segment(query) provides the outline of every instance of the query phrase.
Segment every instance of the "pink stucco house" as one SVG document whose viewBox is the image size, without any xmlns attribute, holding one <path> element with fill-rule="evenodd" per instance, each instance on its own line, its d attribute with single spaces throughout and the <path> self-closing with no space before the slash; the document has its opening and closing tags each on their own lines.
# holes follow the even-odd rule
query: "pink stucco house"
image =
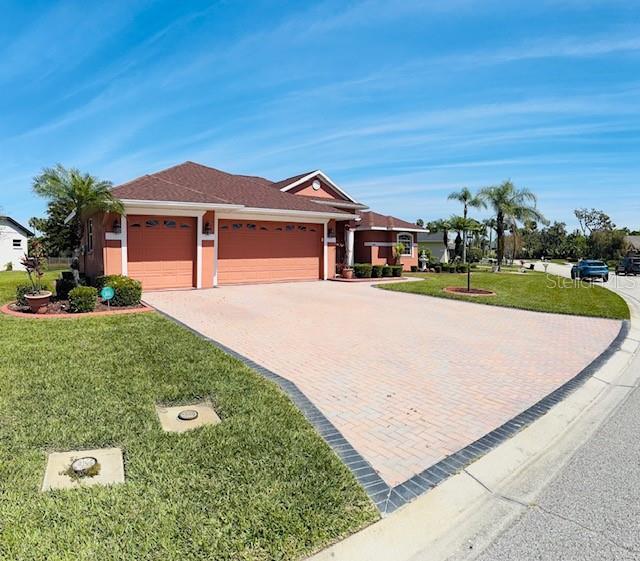
<svg viewBox="0 0 640 561">
<path fill-rule="evenodd" d="M 392 263 L 393 246 L 401 242 L 405 248 L 402 263 L 406 270 L 418 263 L 417 234 L 426 230 L 406 221 L 369 211 L 366 205 L 354 199 L 319 169 L 275 182 L 260 177 L 231 174 L 192 162 L 186 162 L 156 173 L 143 176 L 114 188 L 113 193 L 124 203 L 125 215 L 97 213 L 86 218 L 84 253 L 80 268 L 88 275 L 125 274 L 141 281 L 145 290 L 176 288 L 204 288 L 227 284 L 326 279 L 335 276 L 336 264 L 346 261 L 377 264 Z"/>
</svg>

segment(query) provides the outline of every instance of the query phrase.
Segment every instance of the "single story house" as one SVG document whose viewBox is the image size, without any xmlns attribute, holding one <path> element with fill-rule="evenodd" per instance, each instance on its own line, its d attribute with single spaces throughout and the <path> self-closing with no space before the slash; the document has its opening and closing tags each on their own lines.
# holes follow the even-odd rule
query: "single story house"
<svg viewBox="0 0 640 561">
<path fill-rule="evenodd" d="M 443 232 L 420 232 L 417 237 L 417 241 L 420 248 L 424 248 L 429 250 L 431 254 L 431 259 L 443 263 L 448 263 L 450 260 L 455 248 L 455 243 L 451 232 L 448 233 L 448 242 L 445 247 Z"/>
<path fill-rule="evenodd" d="M 22 257 L 28 252 L 28 238 L 34 236 L 33 232 L 28 229 L 10 217 L 6 216 L 0 216 L 0 270 L 4 270 L 11 268 L 14 270 L 24 270 L 21 261 Z"/>
<path fill-rule="evenodd" d="M 418 264 L 417 233 L 427 231 L 408 222 L 367 211 L 368 207 L 352 197 L 321 171 L 317 170 L 274 182 L 261 177 L 231 174 L 193 162 L 187 162 L 156 173 L 143 176 L 113 188 L 113 194 L 123 202 L 125 210 L 123 216 L 99 212 L 85 218 L 84 256 L 80 261 L 81 270 L 90 276 L 106 274 L 124 274 L 140 280 L 145 290 L 177 288 L 204 288 L 227 284 L 326 279 L 335 275 L 336 263 L 370 262 L 375 263 L 392 262 L 392 247 L 400 242 L 406 247 L 401 262 L 406 269 Z"/>
</svg>

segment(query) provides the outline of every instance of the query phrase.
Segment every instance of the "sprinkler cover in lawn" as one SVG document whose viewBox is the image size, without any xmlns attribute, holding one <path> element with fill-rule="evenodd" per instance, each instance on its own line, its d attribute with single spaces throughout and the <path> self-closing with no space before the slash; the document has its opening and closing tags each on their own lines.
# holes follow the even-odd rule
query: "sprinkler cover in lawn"
<svg viewBox="0 0 640 561">
<path fill-rule="evenodd" d="M 198 418 L 198 411 L 197 411 L 193 409 L 186 409 L 181 411 L 180 411 L 178 415 L 178 419 L 184 421 L 190 421 L 194 420 Z"/>
<path fill-rule="evenodd" d="M 97 459 L 93 457 L 82 457 L 72 462 L 71 468 L 75 473 L 79 475 L 83 475 L 87 473 L 87 471 L 94 467 L 97 463 Z"/>
</svg>

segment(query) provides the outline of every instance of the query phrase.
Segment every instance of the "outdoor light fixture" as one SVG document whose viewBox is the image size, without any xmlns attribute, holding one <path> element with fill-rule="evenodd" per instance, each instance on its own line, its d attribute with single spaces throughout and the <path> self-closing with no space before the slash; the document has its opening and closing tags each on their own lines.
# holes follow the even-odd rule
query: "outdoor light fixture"
<svg viewBox="0 0 640 561">
<path fill-rule="evenodd" d="M 204 226 L 204 234 L 206 235 L 210 235 L 211 233 L 211 225 L 208 221 Z"/>
<path fill-rule="evenodd" d="M 321 185 L 320 181 L 316 179 L 312 182 L 312 186 L 313 190 L 317 190 L 316 191 L 320 189 Z"/>
</svg>

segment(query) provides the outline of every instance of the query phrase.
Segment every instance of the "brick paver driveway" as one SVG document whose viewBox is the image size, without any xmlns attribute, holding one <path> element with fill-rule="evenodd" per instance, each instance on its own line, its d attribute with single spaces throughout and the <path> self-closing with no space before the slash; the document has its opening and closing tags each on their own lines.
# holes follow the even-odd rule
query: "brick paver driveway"
<svg viewBox="0 0 640 561">
<path fill-rule="evenodd" d="M 317 282 L 226 287 L 199 291 L 156 292 L 144 295 L 146 302 L 296 384 L 304 392 L 391 487 L 397 485 L 496 428 L 572 378 L 603 351 L 618 334 L 621 322 L 522 311 L 379 290 L 365 284 Z"/>
</svg>

